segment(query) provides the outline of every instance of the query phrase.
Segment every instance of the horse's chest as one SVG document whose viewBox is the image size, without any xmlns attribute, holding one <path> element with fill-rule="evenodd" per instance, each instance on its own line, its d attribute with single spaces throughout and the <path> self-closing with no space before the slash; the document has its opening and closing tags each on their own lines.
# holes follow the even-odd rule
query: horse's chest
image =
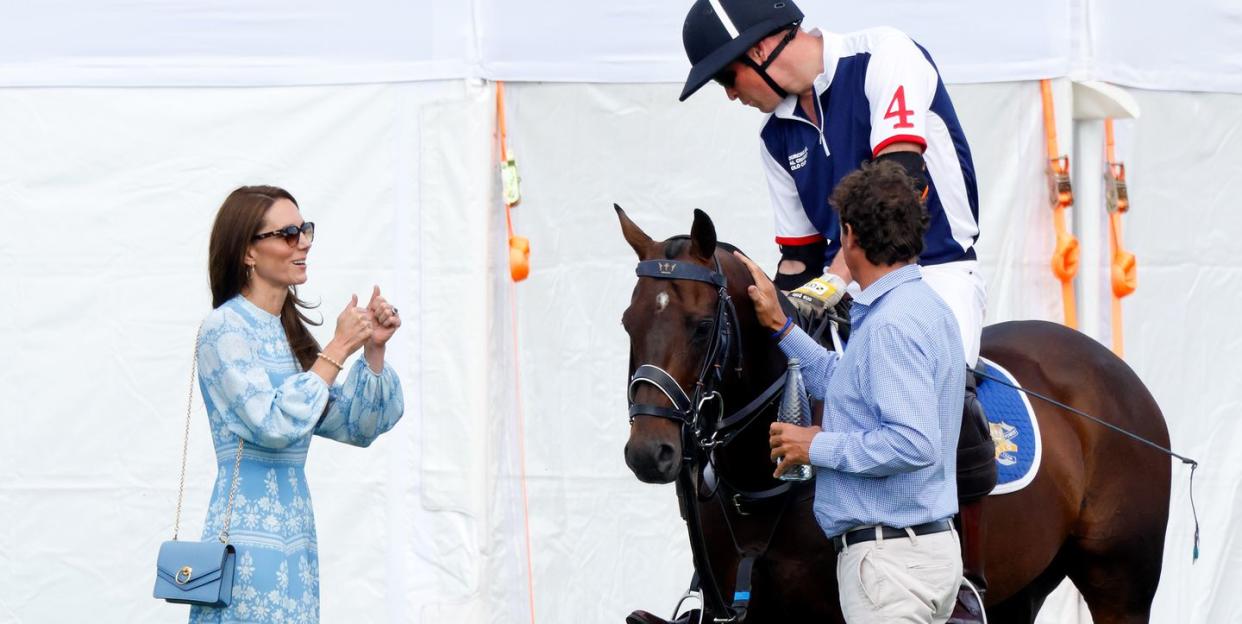
<svg viewBox="0 0 1242 624">
<path fill-rule="evenodd" d="M 701 505 L 705 541 L 708 545 L 713 568 L 719 579 L 721 595 L 728 597 L 739 589 L 736 584 L 737 570 L 742 558 L 738 548 L 747 553 L 764 552 L 756 561 L 752 575 L 750 614 L 749 621 L 760 622 L 790 621 L 845 622 L 840 614 L 836 578 L 836 555 L 814 518 L 811 499 L 793 501 L 783 515 L 772 512 L 743 515 L 723 512 L 719 503 L 712 501 Z M 771 540 L 764 551 L 764 544 L 770 534 Z"/>
</svg>

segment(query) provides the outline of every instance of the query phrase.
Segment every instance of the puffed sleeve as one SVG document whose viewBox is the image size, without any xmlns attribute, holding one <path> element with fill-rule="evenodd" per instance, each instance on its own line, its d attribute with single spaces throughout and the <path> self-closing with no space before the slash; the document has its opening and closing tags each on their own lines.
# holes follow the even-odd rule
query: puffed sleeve
<svg viewBox="0 0 1242 624">
<path fill-rule="evenodd" d="M 313 373 L 302 373 L 289 376 L 275 388 L 259 359 L 260 337 L 239 317 L 217 310 L 204 323 L 199 341 L 198 360 L 199 377 L 203 391 L 230 430 L 247 442 L 262 447 L 276 449 L 287 447 L 311 434 L 328 401 L 330 389 L 322 379 Z"/>
<path fill-rule="evenodd" d="M 380 374 L 374 373 L 366 363 L 365 358 L 358 358 L 352 366 L 344 382 L 333 386 L 327 414 L 314 432 L 318 435 L 356 446 L 366 447 L 382 434 L 391 429 L 403 415 L 404 407 L 402 388 L 396 372 L 386 362 Z"/>
</svg>

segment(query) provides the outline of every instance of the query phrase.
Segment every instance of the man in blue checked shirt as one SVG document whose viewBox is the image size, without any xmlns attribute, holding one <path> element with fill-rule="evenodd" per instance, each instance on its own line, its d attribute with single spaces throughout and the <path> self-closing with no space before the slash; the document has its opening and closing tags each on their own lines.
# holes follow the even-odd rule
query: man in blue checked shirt
<svg viewBox="0 0 1242 624">
<path fill-rule="evenodd" d="M 776 288 L 758 266 L 743 257 L 757 285 L 749 288 L 760 322 L 773 330 L 783 352 L 801 360 L 806 386 L 814 399 L 824 399 L 823 428 L 772 424 L 770 438 L 773 459 L 784 457 L 777 474 L 799 463 L 816 465 L 815 517 L 838 551 L 837 576 L 843 615 L 850 624 L 900 621 L 945 623 L 952 613 L 962 573 L 959 539 L 951 521 L 958 508 L 955 474 L 957 446 L 963 406 L 964 369 L 960 336 L 953 312 L 922 280 L 918 260 L 928 219 L 913 182 L 897 164 L 876 161 L 845 177 L 831 196 L 842 225 L 841 253 L 862 290 L 851 308 L 852 336 L 843 353 L 830 353 L 786 319 L 778 303 Z"/>
</svg>

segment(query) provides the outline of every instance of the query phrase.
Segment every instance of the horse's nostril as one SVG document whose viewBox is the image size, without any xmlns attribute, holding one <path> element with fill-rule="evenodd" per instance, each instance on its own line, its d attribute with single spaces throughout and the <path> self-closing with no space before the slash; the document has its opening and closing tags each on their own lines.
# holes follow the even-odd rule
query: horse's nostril
<svg viewBox="0 0 1242 624">
<path fill-rule="evenodd" d="M 662 469 L 666 469 L 670 464 L 675 462 L 676 458 L 675 450 L 672 445 L 665 443 L 661 443 L 657 455 L 657 463 Z"/>
</svg>

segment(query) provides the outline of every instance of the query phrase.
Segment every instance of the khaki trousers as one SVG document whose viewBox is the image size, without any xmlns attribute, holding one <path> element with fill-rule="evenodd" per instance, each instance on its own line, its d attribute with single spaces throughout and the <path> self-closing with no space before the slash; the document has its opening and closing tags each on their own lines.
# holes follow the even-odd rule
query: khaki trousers
<svg viewBox="0 0 1242 624">
<path fill-rule="evenodd" d="M 962 576 L 959 540 L 955 529 L 934 534 L 875 540 L 848 545 L 837 556 L 837 577 L 843 614 L 848 624 L 895 623 L 928 623 L 943 624 L 951 615 Z"/>
</svg>

